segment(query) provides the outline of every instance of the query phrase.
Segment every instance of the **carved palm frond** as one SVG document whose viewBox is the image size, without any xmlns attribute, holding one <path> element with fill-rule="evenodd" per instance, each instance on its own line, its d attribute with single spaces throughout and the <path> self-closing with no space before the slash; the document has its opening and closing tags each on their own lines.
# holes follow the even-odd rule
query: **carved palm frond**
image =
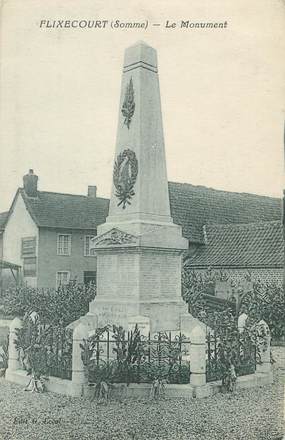
<svg viewBox="0 0 285 440">
<path fill-rule="evenodd" d="M 128 130 L 129 129 L 131 122 L 131 120 L 134 114 L 135 110 L 134 91 L 132 78 L 131 78 L 129 83 L 126 88 L 124 102 L 121 110 L 124 117 L 124 125 L 127 125 Z"/>
</svg>

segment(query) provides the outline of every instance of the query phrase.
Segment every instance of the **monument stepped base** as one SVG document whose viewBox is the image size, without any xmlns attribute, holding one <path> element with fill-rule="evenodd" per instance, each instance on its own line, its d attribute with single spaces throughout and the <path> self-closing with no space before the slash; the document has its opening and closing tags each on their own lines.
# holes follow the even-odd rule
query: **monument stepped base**
<svg viewBox="0 0 285 440">
<path fill-rule="evenodd" d="M 203 398 L 210 397 L 222 391 L 221 381 L 213 382 L 200 387 L 194 387 L 189 384 L 167 384 L 165 388 L 165 397 L 170 398 L 183 398 L 187 399 L 198 398 Z M 92 399 L 94 392 L 94 388 L 86 384 L 76 390 L 73 385 L 72 381 L 53 377 L 50 377 L 46 384 L 47 391 L 53 392 L 58 394 L 78 397 L 82 396 L 86 399 Z M 122 395 L 122 387 L 125 386 L 126 392 L 123 397 L 126 398 L 149 398 L 151 386 L 150 384 L 131 384 L 127 386 L 124 384 L 116 384 L 113 394 L 110 398 L 117 398 L 121 399 Z M 259 387 L 261 386 L 273 384 L 273 376 L 272 371 L 268 373 L 261 375 L 257 373 L 247 376 L 239 377 L 237 381 L 237 390 L 247 388 Z M 24 387 L 26 386 L 29 378 L 26 373 L 26 371 L 21 370 L 17 370 L 7 374 L 6 375 L 5 379 L 9 382 L 15 383 Z"/>
</svg>

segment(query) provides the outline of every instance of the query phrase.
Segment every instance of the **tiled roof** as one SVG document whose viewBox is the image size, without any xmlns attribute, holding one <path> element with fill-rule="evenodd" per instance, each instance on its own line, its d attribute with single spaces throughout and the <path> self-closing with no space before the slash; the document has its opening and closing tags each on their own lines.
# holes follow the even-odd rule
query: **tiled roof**
<svg viewBox="0 0 285 440">
<path fill-rule="evenodd" d="M 75 195 L 40 191 L 38 191 L 38 198 L 31 198 L 27 197 L 24 190 L 20 189 L 22 195 L 27 208 L 33 219 L 38 226 L 43 227 L 69 228 L 80 229 L 95 229 L 99 224 L 104 223 L 108 212 L 109 200 L 98 197 L 95 198 L 81 195 Z"/>
<path fill-rule="evenodd" d="M 169 192 L 171 212 L 174 223 L 182 225 L 183 235 L 192 242 L 203 243 L 203 226 L 208 223 L 221 224 L 248 223 L 275 220 L 279 220 L 281 216 L 281 199 L 243 193 L 234 193 L 188 184 L 169 182 Z M 86 196 L 39 191 L 37 198 L 28 198 L 23 189 L 18 189 L 22 195 L 28 210 L 37 225 L 41 227 L 75 228 L 80 229 L 95 229 L 99 224 L 104 223 L 108 214 L 109 200 L 101 197 L 94 198 Z"/>
<path fill-rule="evenodd" d="M 4 212 L 0 213 L 0 230 L 1 232 L 4 228 L 6 221 L 8 217 L 9 212 Z"/>
<path fill-rule="evenodd" d="M 186 265 L 193 267 L 259 267 L 284 267 L 284 253 L 283 230 L 281 221 L 273 221 L 261 223 L 228 225 L 206 225 L 204 229 L 206 238 L 206 244 L 198 247 L 194 255 L 189 256 Z"/>
<path fill-rule="evenodd" d="M 175 223 L 182 225 L 184 237 L 193 242 L 203 243 L 203 226 L 206 224 L 229 224 L 262 222 L 281 219 L 281 199 L 245 193 L 239 193 L 217 190 L 201 186 L 194 186 L 190 184 L 169 182 L 169 189 L 170 203 L 172 216 Z"/>
</svg>

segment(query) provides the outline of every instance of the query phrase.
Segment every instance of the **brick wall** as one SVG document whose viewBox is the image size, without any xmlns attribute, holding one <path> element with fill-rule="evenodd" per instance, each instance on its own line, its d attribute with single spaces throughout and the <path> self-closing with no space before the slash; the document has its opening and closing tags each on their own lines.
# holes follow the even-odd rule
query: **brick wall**
<svg viewBox="0 0 285 440">
<path fill-rule="evenodd" d="M 251 273 L 251 278 L 253 282 L 259 280 L 264 283 L 272 283 L 282 285 L 284 269 L 282 268 L 264 268 L 244 269 L 240 268 L 236 269 L 232 268 L 227 268 L 229 269 L 222 268 L 223 273 L 226 273 L 230 278 L 236 282 L 243 282 L 246 274 Z M 205 273 L 207 269 L 198 269 L 194 268 L 195 272 L 200 273 Z M 215 270 L 219 271 L 220 269 L 213 269 L 213 273 Z"/>
</svg>

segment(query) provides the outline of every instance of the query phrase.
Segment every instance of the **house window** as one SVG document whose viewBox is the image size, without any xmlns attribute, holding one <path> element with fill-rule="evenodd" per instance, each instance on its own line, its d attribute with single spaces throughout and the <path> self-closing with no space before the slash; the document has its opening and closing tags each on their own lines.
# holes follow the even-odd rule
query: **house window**
<svg viewBox="0 0 285 440">
<path fill-rule="evenodd" d="M 26 277 L 36 277 L 37 273 L 36 269 L 36 265 L 37 261 L 36 262 L 36 257 L 32 257 L 28 258 L 26 256 L 23 260 L 23 276 Z"/>
<path fill-rule="evenodd" d="M 68 271 L 58 271 L 56 275 L 56 286 L 57 288 L 62 285 L 67 285 L 69 283 L 70 277 L 70 272 Z"/>
<path fill-rule="evenodd" d="M 57 254 L 60 255 L 70 255 L 71 253 L 71 235 L 69 234 L 58 234 L 57 239 Z"/>
<path fill-rule="evenodd" d="M 86 235 L 84 239 L 84 256 L 94 256 L 94 252 L 93 249 L 90 249 L 91 241 L 95 236 L 91 235 Z"/>
<path fill-rule="evenodd" d="M 21 254 L 22 258 L 27 257 L 35 257 L 36 255 L 36 237 L 24 237 L 26 238 L 22 238 L 21 247 Z"/>
</svg>

